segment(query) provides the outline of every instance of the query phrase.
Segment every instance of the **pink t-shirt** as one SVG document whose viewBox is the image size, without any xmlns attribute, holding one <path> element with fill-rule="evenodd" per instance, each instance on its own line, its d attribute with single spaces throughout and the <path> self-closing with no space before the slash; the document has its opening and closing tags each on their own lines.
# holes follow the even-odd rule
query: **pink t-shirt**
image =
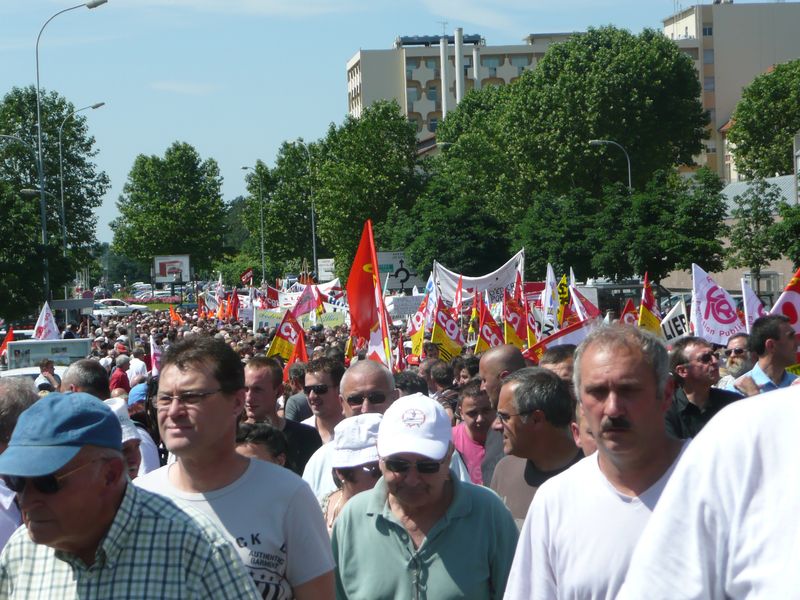
<svg viewBox="0 0 800 600">
<path fill-rule="evenodd" d="M 453 443 L 456 449 L 460 453 L 469 473 L 472 483 L 483 486 L 481 467 L 485 452 L 484 446 L 472 440 L 464 423 L 460 423 L 453 427 Z"/>
</svg>

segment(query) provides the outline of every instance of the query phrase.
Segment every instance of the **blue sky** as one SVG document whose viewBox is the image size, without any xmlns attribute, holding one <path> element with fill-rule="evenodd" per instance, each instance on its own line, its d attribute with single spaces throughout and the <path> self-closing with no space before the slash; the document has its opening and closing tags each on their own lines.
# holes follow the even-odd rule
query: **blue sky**
<svg viewBox="0 0 800 600">
<path fill-rule="evenodd" d="M 636 32 L 645 27 L 660 28 L 661 19 L 672 13 L 676 4 L 692 5 L 668 0 L 126 0 L 113 0 L 91 11 L 83 7 L 59 16 L 47 26 L 40 43 L 41 88 L 58 91 L 78 108 L 104 100 L 107 106 L 83 113 L 100 149 L 95 163 L 111 177 L 111 188 L 98 212 L 98 240 L 111 241 L 112 233 L 107 223 L 117 215 L 115 204 L 137 154 L 160 155 L 176 140 L 192 143 L 203 158 L 215 158 L 224 177 L 223 194 L 227 201 L 245 192 L 243 165 L 253 165 L 258 158 L 271 165 L 281 142 L 301 137 L 310 141 L 323 137 L 330 123 L 340 123 L 347 112 L 345 63 L 359 49 L 389 49 L 398 35 L 440 35 L 445 20 L 449 34 L 460 25 L 466 34 L 481 34 L 489 45 L 517 44 L 530 33 L 575 31 L 610 23 Z M 40 27 L 54 12 L 78 4 L 78 0 L 0 0 L 0 92 L 35 83 L 35 40 Z"/>
</svg>

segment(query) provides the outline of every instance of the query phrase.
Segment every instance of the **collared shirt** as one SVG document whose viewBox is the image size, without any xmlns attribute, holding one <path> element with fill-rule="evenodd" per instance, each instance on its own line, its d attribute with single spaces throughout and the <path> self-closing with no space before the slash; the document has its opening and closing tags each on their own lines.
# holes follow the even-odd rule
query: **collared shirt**
<svg viewBox="0 0 800 600">
<path fill-rule="evenodd" d="M 785 370 L 781 380 L 777 386 L 763 370 L 757 362 L 751 371 L 746 374 L 751 377 L 762 393 L 782 388 L 788 387 L 797 377 L 797 376 Z"/>
<path fill-rule="evenodd" d="M 708 422 L 713 417 L 725 406 L 742 398 L 740 394 L 734 392 L 711 387 L 709 391 L 708 401 L 702 410 L 697 406 L 689 401 L 683 389 L 679 388 L 675 391 L 672 403 L 665 415 L 666 429 L 670 434 L 679 439 L 694 438 Z"/>
<path fill-rule="evenodd" d="M 334 527 L 332 543 L 336 563 L 336 600 L 426 599 L 502 599 L 518 536 L 517 529 L 512 517 L 499 498 L 489 489 L 460 481 L 452 476 L 453 499 L 444 516 L 431 528 L 422 544 L 416 549 L 406 530 L 394 515 L 388 504 L 386 483 L 381 478 L 372 490 L 357 495 L 346 504 Z"/>
<path fill-rule="evenodd" d="M 238 557 L 220 532 L 203 515 L 191 516 L 178 508 L 173 502 L 129 484 L 111 526 L 96 551 L 94 563 L 89 567 L 74 555 L 32 542 L 24 526 L 14 533 L 0 558 L 0 598 L 108 600 L 113 598 L 180 599 L 242 598 L 256 600 L 260 597 Z"/>
</svg>

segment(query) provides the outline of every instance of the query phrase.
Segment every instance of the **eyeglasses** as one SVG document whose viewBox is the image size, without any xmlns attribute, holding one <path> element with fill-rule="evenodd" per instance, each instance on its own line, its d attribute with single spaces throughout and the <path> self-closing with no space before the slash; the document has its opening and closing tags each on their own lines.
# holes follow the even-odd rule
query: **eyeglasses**
<svg viewBox="0 0 800 600">
<path fill-rule="evenodd" d="M 348 472 L 362 471 L 374 479 L 378 479 L 381 475 L 379 464 L 376 462 L 362 465 L 355 467 L 343 469 L 337 469 L 343 473 Z"/>
<path fill-rule="evenodd" d="M 177 401 L 181 406 L 192 406 L 196 405 L 202 400 L 207 397 L 222 391 L 220 387 L 219 389 L 204 392 L 194 391 L 187 391 L 176 395 L 160 394 L 153 398 L 152 402 L 157 410 L 166 410 L 172 405 L 173 401 Z"/>
<path fill-rule="evenodd" d="M 108 459 L 95 459 L 87 462 L 66 473 L 59 475 L 50 474 L 45 476 L 29 478 L 18 476 L 4 475 L 3 479 L 7 487 L 12 491 L 19 494 L 24 490 L 29 481 L 40 493 L 50 495 L 58 493 L 63 487 L 60 483 L 62 480 L 92 464 L 98 462 L 103 461 Z"/>
<path fill-rule="evenodd" d="M 724 355 L 729 358 L 732 354 L 738 356 L 743 354 L 747 351 L 746 350 L 745 348 L 734 348 L 730 349 L 725 349 L 724 351 Z"/>
<path fill-rule="evenodd" d="M 511 417 L 518 416 L 523 416 L 529 414 L 533 412 L 533 410 L 528 410 L 530 411 L 525 411 L 515 414 L 498 411 L 496 413 L 496 417 L 504 424 L 508 422 Z"/>
<path fill-rule="evenodd" d="M 381 404 L 386 401 L 386 395 L 382 392 L 373 391 L 371 392 L 366 392 L 353 394 L 347 397 L 346 401 L 348 405 L 355 406 L 361 405 L 365 399 L 370 404 Z"/>
<path fill-rule="evenodd" d="M 718 359 L 717 354 L 712 351 L 709 351 L 701 355 L 696 358 L 697 362 L 699 362 L 703 364 L 707 364 L 711 363 L 714 359 Z"/>
<path fill-rule="evenodd" d="M 421 474 L 431 474 L 439 472 L 444 460 L 440 461 L 430 460 L 421 460 L 413 462 L 404 459 L 394 458 L 385 458 L 383 461 L 387 469 L 394 473 L 407 473 L 413 464 L 416 468 L 417 472 Z"/>
<path fill-rule="evenodd" d="M 304 386 L 304 392 L 308 397 L 313 391 L 315 395 L 321 395 L 327 393 L 330 387 L 326 384 L 318 384 L 314 385 Z"/>
</svg>

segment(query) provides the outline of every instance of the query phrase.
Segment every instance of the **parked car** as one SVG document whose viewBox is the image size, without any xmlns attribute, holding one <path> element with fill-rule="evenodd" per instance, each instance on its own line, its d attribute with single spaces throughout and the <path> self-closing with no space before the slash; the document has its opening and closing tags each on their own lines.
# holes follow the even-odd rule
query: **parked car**
<svg viewBox="0 0 800 600">
<path fill-rule="evenodd" d="M 138 304 L 130 304 L 122 300 L 114 298 L 110 298 L 108 299 L 101 299 L 96 301 L 95 304 L 101 304 L 106 308 L 113 309 L 115 315 L 127 315 L 145 312 L 149 312 L 149 308 L 147 306 Z"/>
<path fill-rule="evenodd" d="M 38 366 L 34 366 L 32 367 L 25 367 L 12 369 L 0 370 L 0 377 L 20 377 L 28 379 L 32 385 L 41 372 Z M 55 374 L 61 379 L 69 367 L 56 365 L 54 369 Z"/>
</svg>

